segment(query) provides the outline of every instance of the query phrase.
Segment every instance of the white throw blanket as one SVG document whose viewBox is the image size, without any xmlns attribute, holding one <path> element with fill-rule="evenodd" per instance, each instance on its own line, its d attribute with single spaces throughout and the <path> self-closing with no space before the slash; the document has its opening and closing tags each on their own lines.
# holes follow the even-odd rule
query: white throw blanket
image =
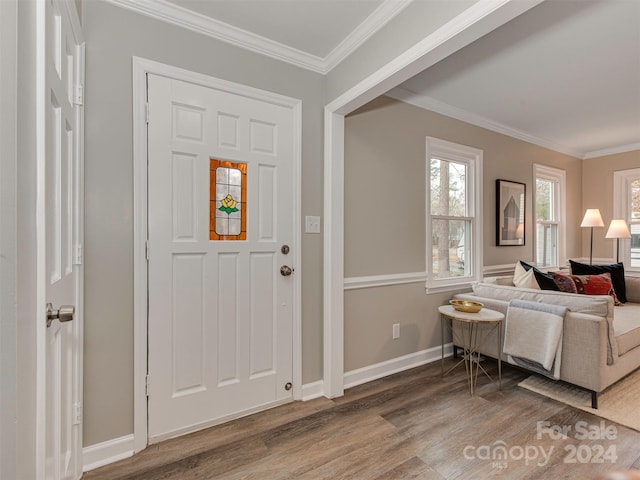
<svg viewBox="0 0 640 480">
<path fill-rule="evenodd" d="M 562 338 L 564 317 L 568 309 L 564 307 L 522 300 L 511 300 L 507 311 L 503 352 L 511 357 L 515 363 L 531 370 L 537 371 L 555 379 L 559 379 L 562 349 Z"/>
</svg>

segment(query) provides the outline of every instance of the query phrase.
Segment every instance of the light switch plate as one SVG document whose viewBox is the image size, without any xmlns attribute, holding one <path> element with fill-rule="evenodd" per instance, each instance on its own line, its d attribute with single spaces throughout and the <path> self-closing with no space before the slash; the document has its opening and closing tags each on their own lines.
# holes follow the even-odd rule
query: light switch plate
<svg viewBox="0 0 640 480">
<path fill-rule="evenodd" d="M 316 233 L 316 234 L 320 233 L 320 216 L 305 216 L 305 233 Z"/>
</svg>

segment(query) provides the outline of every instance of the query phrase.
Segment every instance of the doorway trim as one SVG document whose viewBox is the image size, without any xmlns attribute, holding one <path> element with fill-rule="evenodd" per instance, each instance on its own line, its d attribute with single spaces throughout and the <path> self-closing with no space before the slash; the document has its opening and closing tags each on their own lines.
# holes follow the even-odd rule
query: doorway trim
<svg viewBox="0 0 640 480">
<path fill-rule="evenodd" d="M 139 57 L 133 57 L 133 145 L 134 259 L 134 446 L 135 454 L 147 447 L 148 439 L 146 379 L 147 374 L 148 324 L 148 289 L 146 244 L 148 237 L 147 219 L 148 209 L 147 182 L 148 178 L 147 153 L 147 117 L 146 74 L 153 74 L 212 88 L 289 108 L 293 114 L 293 132 L 294 146 L 293 151 L 294 209 L 293 227 L 296 247 L 293 252 L 293 264 L 301 271 L 301 249 L 302 241 L 300 215 L 302 194 L 301 183 L 301 162 L 302 104 L 300 100 L 217 78 Z M 293 400 L 302 399 L 301 300 L 301 275 L 294 275 L 293 333 Z"/>
<path fill-rule="evenodd" d="M 540 0 L 480 0 L 462 13 L 348 90 L 325 106 L 324 133 L 324 208 L 323 301 L 323 390 L 326 397 L 331 398 L 343 396 L 344 390 L 344 117 L 363 105 L 417 74 L 544 1 Z"/>
</svg>

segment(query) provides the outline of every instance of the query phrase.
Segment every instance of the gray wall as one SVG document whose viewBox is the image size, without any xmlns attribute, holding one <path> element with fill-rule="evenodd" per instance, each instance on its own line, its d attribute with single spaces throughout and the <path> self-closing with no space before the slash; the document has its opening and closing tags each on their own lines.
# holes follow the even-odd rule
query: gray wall
<svg viewBox="0 0 640 480">
<path fill-rule="evenodd" d="M 582 160 L 559 153 L 385 97 L 380 97 L 345 118 L 345 277 L 418 272 L 425 270 L 425 136 L 432 136 L 483 150 L 483 234 L 485 266 L 511 264 L 520 259 L 529 260 L 533 258 L 532 198 L 533 164 L 537 163 L 563 169 L 567 172 L 567 256 L 572 257 L 581 256 L 581 240 Z M 440 338 L 437 307 L 450 298 L 450 294 L 425 295 L 424 284 L 407 285 L 346 291 L 345 296 L 345 372 L 438 345 Z M 495 181 L 499 178 L 526 183 L 526 221 L 528 226 L 525 246 L 495 247 Z M 392 323 L 401 323 L 401 338 L 391 341 Z"/>
<path fill-rule="evenodd" d="M 605 235 L 610 222 L 613 218 L 613 175 L 615 171 L 640 168 L 640 150 L 584 160 L 584 167 L 582 189 L 582 200 L 583 212 L 588 208 L 599 208 L 606 227 L 602 228 L 594 228 L 594 235 L 593 250 L 594 264 L 596 258 L 615 258 L 615 248 L 613 239 L 606 239 Z M 589 257 L 590 239 L 590 229 L 586 228 L 582 230 L 582 257 Z"/>
<path fill-rule="evenodd" d="M 363 45 L 327 74 L 326 97 L 329 102 L 372 74 L 448 22 L 474 4 L 478 0 L 419 0 L 413 2 L 382 28 L 378 31 Z"/>
<path fill-rule="evenodd" d="M 135 55 L 303 100 L 303 216 L 322 214 L 322 165 L 323 105 L 343 93 L 476 2 L 470 0 L 414 2 L 325 77 L 232 46 L 125 10 L 97 0 L 82 2 L 83 26 L 87 42 L 86 122 L 85 289 L 85 446 L 133 433 L 133 289 L 132 106 L 131 58 Z M 531 227 L 524 247 L 494 247 L 494 180 L 499 177 L 527 183 L 527 223 L 532 226 L 531 205 L 532 166 L 534 162 L 566 169 L 568 181 L 568 225 L 579 225 L 582 213 L 582 168 L 579 160 L 382 97 L 347 118 L 345 215 L 346 219 L 345 270 L 347 276 L 410 272 L 424 270 L 424 136 L 430 135 L 483 149 L 485 161 L 484 189 L 485 193 L 485 265 L 503 264 L 533 257 Z M 347 371 L 437 345 L 440 340 L 435 311 L 450 295 L 425 295 L 422 285 L 349 291 L 345 296 L 345 367 Z M 303 234 L 302 259 L 303 383 L 322 378 L 322 236 Z M 396 230 L 383 229 L 389 206 L 379 194 L 386 188 L 381 168 L 392 160 L 402 194 L 402 214 L 393 209 Z M 583 255 L 581 230 L 569 227 L 567 231 L 567 256 Z M 401 340 L 391 342 L 391 323 L 402 323 Z"/>
<path fill-rule="evenodd" d="M 133 234 L 132 141 L 132 56 L 138 56 L 300 99 L 303 103 L 302 160 L 302 215 L 320 215 L 322 203 L 322 135 L 323 80 L 322 76 L 114 6 L 101 1 L 83 1 L 83 25 L 87 49 L 85 113 L 86 117 L 85 172 L 86 189 L 85 220 L 85 297 L 84 446 L 133 433 Z M 303 235 L 302 260 L 303 383 L 319 380 L 322 375 L 322 248 L 320 235 Z"/>
<path fill-rule="evenodd" d="M 17 256 L 16 231 L 17 223 L 16 184 L 17 180 L 16 167 L 16 130 L 17 108 L 16 100 L 17 84 L 17 4 L 13 2 L 0 2 L 0 193 L 0 383 L 0 478 L 16 478 L 16 426 L 17 404 L 17 350 L 16 268 Z"/>
</svg>

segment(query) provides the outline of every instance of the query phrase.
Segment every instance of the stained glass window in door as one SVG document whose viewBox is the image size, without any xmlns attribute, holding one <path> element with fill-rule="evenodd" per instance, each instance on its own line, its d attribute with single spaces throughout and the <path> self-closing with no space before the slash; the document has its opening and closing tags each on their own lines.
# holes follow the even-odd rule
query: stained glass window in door
<svg viewBox="0 0 640 480">
<path fill-rule="evenodd" d="M 243 163 L 236 163 L 214 159 L 210 159 L 210 240 L 246 240 L 246 222 L 247 204 L 246 199 L 247 165 Z"/>
</svg>

